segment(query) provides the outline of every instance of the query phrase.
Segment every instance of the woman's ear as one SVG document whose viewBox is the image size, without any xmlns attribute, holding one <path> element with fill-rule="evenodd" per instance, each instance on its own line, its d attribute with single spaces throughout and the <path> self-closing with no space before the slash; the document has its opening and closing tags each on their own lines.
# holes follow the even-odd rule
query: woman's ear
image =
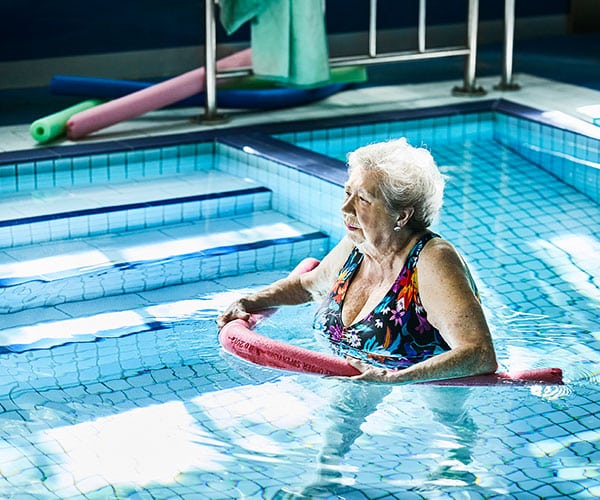
<svg viewBox="0 0 600 500">
<path fill-rule="evenodd" d="M 401 211 L 399 216 L 397 219 L 397 226 L 402 227 L 406 226 L 412 217 L 414 213 L 414 208 L 412 207 L 406 207 Z"/>
</svg>

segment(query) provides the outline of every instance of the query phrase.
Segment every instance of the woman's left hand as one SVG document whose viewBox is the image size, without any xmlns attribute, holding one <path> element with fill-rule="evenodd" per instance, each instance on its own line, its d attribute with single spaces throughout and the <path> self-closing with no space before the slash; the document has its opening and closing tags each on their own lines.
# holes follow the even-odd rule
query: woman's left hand
<svg viewBox="0 0 600 500">
<path fill-rule="evenodd" d="M 359 359 L 350 356 L 346 356 L 346 361 L 352 366 L 362 373 L 360 374 L 349 378 L 355 380 L 372 381 L 376 382 L 389 383 L 397 382 L 396 371 L 377 367 Z"/>
</svg>

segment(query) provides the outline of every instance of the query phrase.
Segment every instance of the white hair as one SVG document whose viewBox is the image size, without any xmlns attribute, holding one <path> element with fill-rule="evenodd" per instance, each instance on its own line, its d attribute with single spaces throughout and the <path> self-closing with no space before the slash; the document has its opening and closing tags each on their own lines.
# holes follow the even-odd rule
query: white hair
<svg viewBox="0 0 600 500">
<path fill-rule="evenodd" d="M 396 140 L 371 144 L 358 149 L 348 154 L 348 170 L 350 174 L 355 169 L 372 172 L 380 177 L 379 187 L 389 213 L 395 216 L 401 214 L 405 208 L 411 208 L 415 211 L 408 224 L 412 228 L 420 230 L 425 229 L 431 225 L 437 216 L 442 205 L 445 181 L 429 151 L 422 147 L 412 147 L 404 137 Z"/>
</svg>

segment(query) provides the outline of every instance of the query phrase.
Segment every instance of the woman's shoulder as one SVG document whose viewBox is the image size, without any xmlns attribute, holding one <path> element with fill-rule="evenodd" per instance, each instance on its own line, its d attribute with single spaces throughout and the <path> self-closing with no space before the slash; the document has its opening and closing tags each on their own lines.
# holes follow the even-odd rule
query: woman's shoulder
<svg viewBox="0 0 600 500">
<path fill-rule="evenodd" d="M 421 252 L 419 260 L 419 264 L 423 265 L 441 266 L 445 266 L 450 264 L 463 265 L 463 261 L 461 256 L 457 249 L 450 242 L 439 235 L 434 236 L 426 242 Z"/>
<path fill-rule="evenodd" d="M 463 287 L 472 291 L 477 295 L 477 289 L 465 260 L 456 248 L 449 242 L 440 237 L 430 240 L 423 249 L 421 256 L 417 265 L 419 276 L 419 284 L 436 288 L 440 286 Z"/>
</svg>

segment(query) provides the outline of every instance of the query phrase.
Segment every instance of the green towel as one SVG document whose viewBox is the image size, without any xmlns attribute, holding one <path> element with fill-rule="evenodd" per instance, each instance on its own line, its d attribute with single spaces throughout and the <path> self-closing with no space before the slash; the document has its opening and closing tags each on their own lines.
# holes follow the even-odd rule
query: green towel
<svg viewBox="0 0 600 500">
<path fill-rule="evenodd" d="M 253 69 L 256 75 L 275 79 L 294 86 L 308 87 L 326 84 L 330 80 L 327 38 L 325 27 L 323 5 L 323 0 L 272 0 L 264 11 L 253 20 L 251 32 L 252 36 L 251 43 L 252 49 Z"/>
<path fill-rule="evenodd" d="M 287 87 L 285 83 L 278 82 L 272 79 L 263 78 L 252 75 L 224 79 L 220 80 L 218 85 L 219 89 L 240 89 L 244 90 L 261 89 L 269 89 Z M 361 83 L 366 82 L 368 78 L 365 66 L 344 66 L 331 68 L 330 73 L 330 77 L 327 84 L 344 83 Z"/>
<path fill-rule="evenodd" d="M 228 34 L 232 34 L 244 24 L 259 15 L 268 7 L 271 0 L 219 0 L 219 18 L 221 23 Z"/>
<path fill-rule="evenodd" d="M 247 21 L 252 20 L 251 35 L 252 60 L 254 73 L 258 76 L 275 80 L 283 84 L 305 87 L 322 86 L 330 81 L 327 38 L 325 28 L 323 0 L 220 0 L 220 21 L 230 35 Z"/>
</svg>

